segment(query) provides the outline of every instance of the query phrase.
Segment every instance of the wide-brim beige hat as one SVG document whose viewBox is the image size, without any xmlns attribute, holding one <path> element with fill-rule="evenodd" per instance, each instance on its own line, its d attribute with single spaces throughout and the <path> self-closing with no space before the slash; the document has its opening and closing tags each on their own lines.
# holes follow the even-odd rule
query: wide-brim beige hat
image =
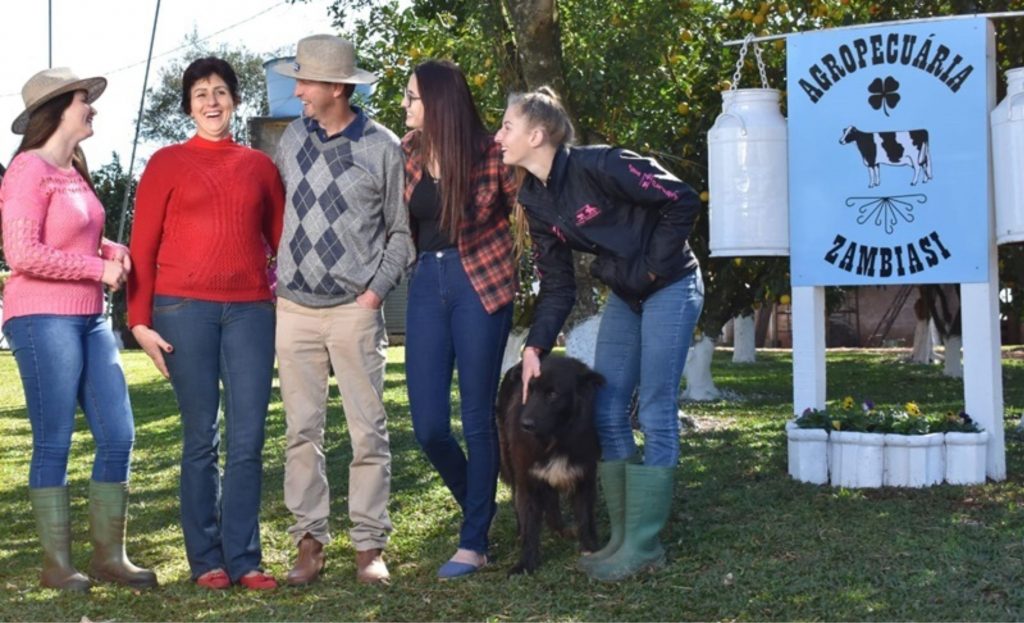
<svg viewBox="0 0 1024 623">
<path fill-rule="evenodd" d="M 25 109 L 14 121 L 10 129 L 16 134 L 22 134 L 26 131 L 31 114 L 42 105 L 60 95 L 70 92 L 82 90 L 87 91 L 87 100 L 90 104 L 100 97 L 107 85 L 107 81 L 104 77 L 79 78 L 68 68 L 61 67 L 48 69 L 38 72 L 29 79 L 22 88 L 22 93 Z"/>
<path fill-rule="evenodd" d="M 314 35 L 298 41 L 295 62 L 282 62 L 272 67 L 278 73 L 291 78 L 342 84 L 369 84 L 377 81 L 377 76 L 356 66 L 354 46 L 349 41 L 333 35 Z"/>
</svg>

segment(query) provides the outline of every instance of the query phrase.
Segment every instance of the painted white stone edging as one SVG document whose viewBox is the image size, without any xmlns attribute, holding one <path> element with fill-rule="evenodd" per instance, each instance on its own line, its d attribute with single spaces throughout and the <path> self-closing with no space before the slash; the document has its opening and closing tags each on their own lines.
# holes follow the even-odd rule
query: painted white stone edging
<svg viewBox="0 0 1024 623">
<path fill-rule="evenodd" d="M 941 483 L 945 476 L 944 433 L 933 433 L 922 435 L 884 434 L 884 469 L 883 482 L 884 486 L 909 487 L 926 487 Z"/>
<path fill-rule="evenodd" d="M 827 484 L 829 479 L 828 466 L 828 432 L 822 429 L 802 429 L 796 426 L 795 422 L 790 421 L 786 423 L 787 437 L 789 475 L 798 481 L 816 484 Z"/>
<path fill-rule="evenodd" d="M 836 431 L 829 434 L 829 465 L 832 485 L 852 488 L 879 487 L 883 484 L 884 451 L 884 435 L 868 433 Z"/>
<path fill-rule="evenodd" d="M 956 485 L 983 484 L 986 480 L 987 451 L 989 433 L 934 433 L 923 435 L 910 435 L 829 431 L 818 429 L 800 429 L 791 419 L 786 425 L 789 475 L 796 481 L 852 488 L 874 488 L 885 486 L 922 488 L 945 482 Z"/>
<path fill-rule="evenodd" d="M 945 443 L 947 455 L 945 474 L 946 481 L 951 484 L 983 484 L 986 479 L 987 449 L 989 434 L 987 430 L 979 433 L 965 433 L 953 432 L 945 433 Z"/>
</svg>

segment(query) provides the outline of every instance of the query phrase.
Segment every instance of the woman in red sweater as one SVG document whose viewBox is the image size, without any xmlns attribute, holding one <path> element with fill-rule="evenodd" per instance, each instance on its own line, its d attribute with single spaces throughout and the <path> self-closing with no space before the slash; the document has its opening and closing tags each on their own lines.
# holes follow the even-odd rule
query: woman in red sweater
<svg viewBox="0 0 1024 623">
<path fill-rule="evenodd" d="M 182 108 L 196 122 L 196 135 L 184 143 L 163 148 L 152 156 L 139 183 L 131 243 L 135 269 L 129 280 L 128 316 L 133 335 L 174 389 L 181 415 L 183 434 L 180 489 L 182 527 L 193 580 L 202 587 L 221 590 L 236 582 L 249 589 L 273 589 L 277 582 L 261 569 L 259 519 L 264 431 L 273 373 L 275 318 L 272 293 L 268 281 L 268 248 L 276 249 L 281 235 L 284 191 L 278 172 L 268 156 L 234 142 L 230 135 L 232 114 L 239 101 L 237 77 L 228 63 L 213 57 L 199 59 L 188 66 L 183 74 Z M 223 383 L 228 454 L 222 474 L 219 469 L 219 384 Z"/>
<path fill-rule="evenodd" d="M 41 585 L 71 591 L 88 591 L 91 581 L 71 565 L 70 497 L 67 482 L 67 468 L 77 405 L 82 407 L 96 446 L 89 491 L 90 529 L 94 549 L 88 572 L 95 578 L 144 588 L 157 585 L 155 573 L 129 563 L 124 552 L 130 456 L 134 440 L 134 423 L 126 384 L 110 324 L 103 317 L 103 287 L 117 291 L 132 267 L 125 248 L 102 237 L 105 213 L 93 187 L 79 143 L 92 135 L 93 103 L 106 88 L 104 77 L 79 79 L 64 67 L 37 72 L 22 89 L 26 109 L 12 124 L 12 132 L 24 135 L 0 187 L 4 250 L 12 272 L 5 289 L 3 331 L 10 344 L 21 375 L 34 442 L 29 475 L 29 494 L 44 555 Z"/>
</svg>

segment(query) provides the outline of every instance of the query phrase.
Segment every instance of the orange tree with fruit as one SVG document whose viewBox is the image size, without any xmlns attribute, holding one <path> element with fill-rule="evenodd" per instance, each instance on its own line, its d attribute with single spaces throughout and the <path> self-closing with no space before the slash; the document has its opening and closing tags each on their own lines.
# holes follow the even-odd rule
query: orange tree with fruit
<svg viewBox="0 0 1024 623">
<path fill-rule="evenodd" d="M 551 84 L 564 96 L 583 142 L 622 145 L 655 157 L 700 193 L 705 210 L 691 239 L 703 267 L 707 290 L 700 331 L 714 337 L 728 319 L 774 303 L 789 292 L 788 258 L 710 258 L 708 247 L 707 133 L 721 109 L 721 90 L 728 89 L 740 48 L 722 45 L 752 32 L 757 35 L 778 34 L 901 19 L 1024 9 L 1024 0 L 809 0 L 413 0 L 400 7 L 396 1 L 340 0 L 330 6 L 338 28 L 357 43 L 363 63 L 383 76 L 369 104 L 379 119 L 398 132 L 404 127 L 399 101 L 411 68 L 426 57 L 448 57 L 464 68 L 488 126 L 497 128 L 507 92 Z M 1024 19 L 997 20 L 999 71 L 1024 64 Z M 1000 248 L 1000 264 L 1004 285 L 1014 290 L 1016 305 L 1006 309 L 1020 318 L 1024 296 L 1021 281 L 1024 257 L 1018 245 Z M 770 84 L 785 93 L 785 42 L 779 39 L 762 45 Z M 578 270 L 581 316 L 593 311 L 603 293 L 584 270 Z M 748 54 L 741 86 L 760 86 L 756 70 Z M 832 304 L 840 302 L 842 294 L 830 288 Z M 1006 88 L 1000 77 L 1000 98 Z"/>
</svg>

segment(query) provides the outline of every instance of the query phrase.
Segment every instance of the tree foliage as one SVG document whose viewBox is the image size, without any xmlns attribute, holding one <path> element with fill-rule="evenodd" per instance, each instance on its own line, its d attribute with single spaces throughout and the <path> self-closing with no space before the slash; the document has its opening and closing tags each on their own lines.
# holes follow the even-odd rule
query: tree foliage
<svg viewBox="0 0 1024 623">
<path fill-rule="evenodd" d="M 357 44 L 362 62 L 382 74 L 371 105 L 381 121 L 398 130 L 404 117 L 398 103 L 411 67 L 428 56 L 450 58 L 465 70 L 488 125 L 496 127 L 507 93 L 528 86 L 521 62 L 523 55 L 539 54 L 512 24 L 522 7 L 551 11 L 560 32 L 564 93 L 584 141 L 622 145 L 653 156 L 701 193 L 708 190 L 707 133 L 721 109 L 721 90 L 730 88 L 740 47 L 723 45 L 748 35 L 782 34 L 874 22 L 934 16 L 1024 9 L 1023 0 L 868 0 L 552 0 L 548 2 L 533 0 L 415 0 L 403 8 L 395 1 L 378 4 L 365 0 L 338 0 L 330 7 L 337 27 Z M 703 270 L 708 290 L 700 329 L 715 336 L 728 319 L 763 305 L 770 305 L 789 292 L 788 258 L 710 258 L 706 195 L 703 212 L 691 240 Z M 1024 252 L 1017 245 L 1000 248 L 1000 272 L 1003 283 L 1014 294 L 1003 310 L 1018 319 L 1024 310 Z M 1024 64 L 1024 20 L 996 20 L 999 71 Z M 770 85 L 785 90 L 785 41 L 781 39 L 761 44 Z M 760 86 L 752 53 L 742 67 L 741 86 Z M 828 302 L 833 309 L 842 299 L 842 290 L 829 288 Z M 999 97 L 1006 91 L 1000 79 Z"/>
<path fill-rule="evenodd" d="M 225 44 L 212 48 L 199 39 L 198 33 L 194 31 L 184 39 L 186 47 L 181 57 L 160 70 L 156 78 L 156 86 L 148 88 L 140 133 L 142 139 L 164 145 L 181 142 L 194 135 L 194 123 L 181 109 L 182 87 L 182 75 L 189 64 L 196 59 L 209 56 L 215 56 L 229 62 L 238 77 L 241 104 L 236 108 L 232 122 L 232 132 L 237 142 L 248 143 L 248 117 L 266 115 L 268 110 L 265 75 L 263 67 L 264 59 L 242 46 L 229 46 Z"/>
</svg>

